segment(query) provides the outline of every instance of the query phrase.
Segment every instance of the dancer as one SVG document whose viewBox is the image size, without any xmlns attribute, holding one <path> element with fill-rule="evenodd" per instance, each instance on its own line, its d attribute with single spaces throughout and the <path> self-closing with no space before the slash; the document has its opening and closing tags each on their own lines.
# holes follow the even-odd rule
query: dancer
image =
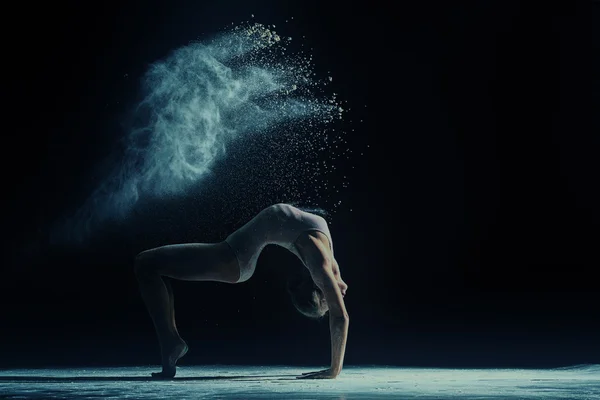
<svg viewBox="0 0 600 400">
<path fill-rule="evenodd" d="M 151 375 L 156 378 L 171 378 L 175 376 L 177 361 L 187 353 L 189 347 L 179 334 L 175 323 L 173 291 L 168 278 L 191 281 L 215 281 L 234 284 L 247 281 L 253 275 L 259 255 L 266 245 L 275 244 L 288 249 L 300 259 L 306 268 L 305 277 L 288 286 L 288 291 L 297 310 L 310 318 L 321 318 L 329 311 L 331 346 L 331 367 L 325 370 L 303 374 L 300 379 L 335 379 L 342 369 L 347 338 L 349 319 L 343 299 L 348 287 L 341 277 L 340 270 L 333 253 L 333 245 L 330 232 L 325 219 L 287 204 L 276 204 L 264 209 L 251 220 L 219 243 L 196 243 L 169 245 L 143 251 L 135 259 L 135 271 L 142 297 L 154 324 L 161 348 L 162 362 L 162 371 Z"/>
</svg>

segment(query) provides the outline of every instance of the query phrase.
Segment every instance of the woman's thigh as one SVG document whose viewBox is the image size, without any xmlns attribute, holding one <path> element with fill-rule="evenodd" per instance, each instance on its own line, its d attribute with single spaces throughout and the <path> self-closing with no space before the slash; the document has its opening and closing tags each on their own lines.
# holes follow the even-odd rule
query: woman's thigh
<svg viewBox="0 0 600 400">
<path fill-rule="evenodd" d="M 203 281 L 207 280 L 234 283 L 239 277 L 239 269 L 235 255 L 226 243 L 209 244 L 205 243 L 188 243 L 163 246 L 148 250 L 139 254 L 136 261 L 142 269 L 149 268 L 161 275 L 180 280 L 197 281 Z"/>
</svg>

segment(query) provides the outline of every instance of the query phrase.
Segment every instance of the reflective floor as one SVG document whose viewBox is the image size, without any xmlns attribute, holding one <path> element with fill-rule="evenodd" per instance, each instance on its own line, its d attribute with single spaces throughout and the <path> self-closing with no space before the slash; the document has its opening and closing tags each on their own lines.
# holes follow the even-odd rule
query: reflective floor
<svg viewBox="0 0 600 400">
<path fill-rule="evenodd" d="M 347 366 L 337 380 L 297 380 L 296 375 L 318 369 L 278 366 L 196 366 L 185 366 L 178 368 L 177 378 L 165 381 L 154 381 L 147 377 L 156 367 L 68 369 L 24 369 L 0 371 L 0 398 L 5 399 L 241 399 L 437 399 L 528 399 L 552 400 L 557 399 L 585 400 L 600 399 L 600 364 L 548 370 L 488 369 L 430 369 L 383 367 Z"/>
</svg>

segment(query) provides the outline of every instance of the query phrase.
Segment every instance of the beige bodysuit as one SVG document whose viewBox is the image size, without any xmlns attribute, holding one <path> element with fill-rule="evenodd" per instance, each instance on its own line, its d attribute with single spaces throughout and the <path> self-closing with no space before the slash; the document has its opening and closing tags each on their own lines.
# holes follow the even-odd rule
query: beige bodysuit
<svg viewBox="0 0 600 400">
<path fill-rule="evenodd" d="M 247 223 L 227 237 L 225 241 L 230 245 L 237 257 L 240 269 L 240 277 L 238 282 L 243 282 L 249 279 L 254 273 L 257 261 L 262 250 L 269 244 L 276 244 L 289 250 L 300 258 L 294 244 L 301 233 L 309 231 L 320 231 L 328 237 L 333 252 L 333 245 L 329 229 L 325 219 L 317 215 L 306 212 L 287 204 L 275 204 L 263 210 Z"/>
</svg>

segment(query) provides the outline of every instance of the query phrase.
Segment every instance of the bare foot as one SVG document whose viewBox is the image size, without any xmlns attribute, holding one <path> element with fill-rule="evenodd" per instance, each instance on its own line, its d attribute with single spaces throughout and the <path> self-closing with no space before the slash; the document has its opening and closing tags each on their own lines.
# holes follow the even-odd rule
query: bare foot
<svg viewBox="0 0 600 400">
<path fill-rule="evenodd" d="M 174 377 L 176 373 L 176 365 L 177 361 L 181 358 L 187 353 L 188 349 L 186 342 L 181 339 L 171 345 L 164 348 L 162 352 L 163 353 L 162 362 L 162 371 L 159 373 L 152 373 L 152 377 L 157 378 L 165 379 L 169 379 Z"/>
</svg>

